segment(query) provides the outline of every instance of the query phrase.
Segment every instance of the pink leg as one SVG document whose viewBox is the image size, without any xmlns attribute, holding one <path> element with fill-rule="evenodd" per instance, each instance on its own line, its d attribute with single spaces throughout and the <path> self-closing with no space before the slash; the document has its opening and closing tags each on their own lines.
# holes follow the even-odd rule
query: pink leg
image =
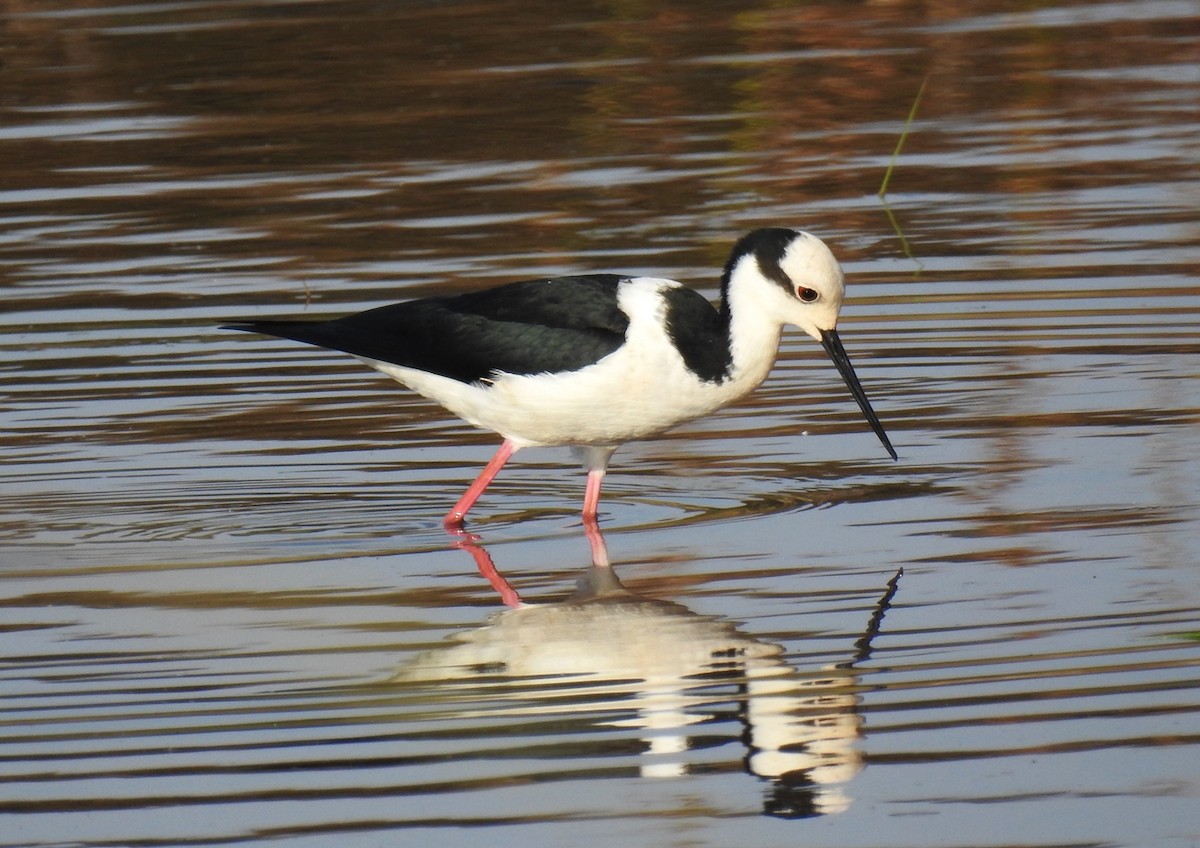
<svg viewBox="0 0 1200 848">
<path fill-rule="evenodd" d="M 606 472 L 604 467 L 593 467 L 588 472 L 586 489 L 583 510 L 583 517 L 586 525 L 589 519 L 594 523 L 597 517 L 602 483 Z"/>
<path fill-rule="evenodd" d="M 518 447 L 506 438 L 491 460 L 446 516 L 442 524 L 449 530 L 461 529 L 466 514 L 490 484 Z"/>
</svg>

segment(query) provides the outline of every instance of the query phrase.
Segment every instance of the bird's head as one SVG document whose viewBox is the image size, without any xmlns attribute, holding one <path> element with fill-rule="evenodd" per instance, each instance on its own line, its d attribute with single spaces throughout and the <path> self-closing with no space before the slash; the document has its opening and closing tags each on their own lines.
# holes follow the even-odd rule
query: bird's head
<svg viewBox="0 0 1200 848">
<path fill-rule="evenodd" d="M 824 332 L 835 330 L 845 291 L 844 273 L 832 252 L 822 240 L 805 232 L 782 228 L 767 228 L 754 231 L 743 237 L 734 248 L 725 271 L 724 283 L 726 297 L 751 298 L 757 302 L 756 308 L 786 324 L 795 325 L 820 342 Z"/>
<path fill-rule="evenodd" d="M 734 247 L 723 277 L 723 294 L 731 309 L 734 300 L 754 301 L 753 307 L 783 324 L 793 324 L 820 342 L 834 363 L 871 427 L 894 460 L 896 453 L 872 408 L 843 347 L 836 329 L 845 290 L 844 273 L 832 252 L 822 240 L 806 232 L 784 228 L 763 228 L 747 234 Z"/>
</svg>

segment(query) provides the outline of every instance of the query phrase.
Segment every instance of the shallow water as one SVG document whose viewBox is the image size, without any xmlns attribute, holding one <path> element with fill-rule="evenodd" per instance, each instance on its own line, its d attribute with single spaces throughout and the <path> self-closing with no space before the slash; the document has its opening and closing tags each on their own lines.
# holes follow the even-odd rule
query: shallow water
<svg viewBox="0 0 1200 848">
<path fill-rule="evenodd" d="M 299 3 L 3 4 L 0 8 L 0 423 L 3 429 L 0 546 L 0 846 L 330 845 L 1189 846 L 1200 840 L 1200 508 L 1200 291 L 1195 272 L 1200 236 L 1200 3 L 970 4 L 735 4 Z M 734 237 L 769 223 L 806 227 L 833 245 L 851 281 L 840 333 L 901 457 L 887 459 L 816 345 L 792 332 L 769 382 L 739 406 L 616 454 L 601 516 L 613 572 L 589 567 L 592 546 L 577 517 L 584 477 L 566 450 L 523 451 L 471 514 L 482 548 L 447 537 L 439 523 L 496 443 L 344 356 L 213 329 L 233 318 L 337 314 L 394 300 L 552 273 L 618 270 L 681 278 L 709 293 Z M 883 202 L 875 196 L 922 80 L 926 89 Z"/>
</svg>

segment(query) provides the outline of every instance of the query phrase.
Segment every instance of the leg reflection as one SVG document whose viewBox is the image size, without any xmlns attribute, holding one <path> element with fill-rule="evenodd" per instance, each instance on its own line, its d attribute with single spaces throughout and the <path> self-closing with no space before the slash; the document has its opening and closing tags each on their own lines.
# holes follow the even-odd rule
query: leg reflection
<svg viewBox="0 0 1200 848">
<path fill-rule="evenodd" d="M 478 537 L 460 529 L 448 529 L 452 536 L 456 537 L 453 547 L 467 551 L 471 555 L 479 572 L 499 594 L 502 603 L 511 608 L 521 607 L 523 603 L 518 593 L 497 569 L 489 553 L 480 543 Z"/>
<path fill-rule="evenodd" d="M 505 605 L 514 608 L 521 606 L 523 602 L 518 593 L 496 567 L 491 556 L 483 545 L 480 537 L 467 531 L 462 527 L 447 526 L 447 532 L 454 538 L 453 547 L 464 550 L 471 555 L 479 572 L 497 592 Z M 591 575 L 588 582 L 606 582 L 603 578 L 611 574 L 611 565 L 604 536 L 595 517 L 585 516 L 583 520 L 585 533 L 589 544 L 593 569 L 602 569 L 610 573 L 603 575 Z"/>
</svg>

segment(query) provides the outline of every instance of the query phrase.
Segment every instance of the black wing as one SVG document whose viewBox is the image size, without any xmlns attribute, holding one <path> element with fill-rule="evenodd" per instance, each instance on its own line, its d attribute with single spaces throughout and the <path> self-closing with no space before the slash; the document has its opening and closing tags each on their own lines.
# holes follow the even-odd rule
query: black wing
<svg viewBox="0 0 1200 848">
<path fill-rule="evenodd" d="M 616 290 L 624 276 L 600 274 L 526 281 L 453 297 L 421 299 L 382 307 L 325 322 L 273 320 L 239 322 L 222 328 L 262 333 L 434 373 L 464 382 L 478 381 L 500 371 L 522 375 L 582 369 L 615 351 L 623 342 L 629 318 L 617 307 Z"/>
</svg>

